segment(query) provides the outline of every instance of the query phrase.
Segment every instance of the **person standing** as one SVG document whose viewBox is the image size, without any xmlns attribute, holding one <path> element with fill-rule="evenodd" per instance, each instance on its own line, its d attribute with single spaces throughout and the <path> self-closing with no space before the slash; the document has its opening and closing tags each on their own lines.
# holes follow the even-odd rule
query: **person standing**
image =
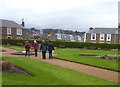
<svg viewBox="0 0 120 87">
<path fill-rule="evenodd" d="M 25 56 L 28 56 L 29 58 L 30 54 L 30 50 L 31 46 L 29 42 L 27 41 L 26 40 L 24 47 L 26 51 Z"/>
<path fill-rule="evenodd" d="M 37 53 L 39 48 L 39 46 L 37 42 L 38 41 L 34 41 L 33 48 L 34 46 L 35 57 L 37 57 Z"/>
<path fill-rule="evenodd" d="M 42 50 L 42 58 L 45 59 L 46 59 L 46 56 L 47 46 L 44 40 L 43 39 L 41 46 L 40 45 L 40 50 Z"/>
<path fill-rule="evenodd" d="M 53 43 L 50 41 L 49 40 L 48 47 L 49 55 L 49 59 L 52 59 L 52 53 L 54 49 Z"/>
</svg>

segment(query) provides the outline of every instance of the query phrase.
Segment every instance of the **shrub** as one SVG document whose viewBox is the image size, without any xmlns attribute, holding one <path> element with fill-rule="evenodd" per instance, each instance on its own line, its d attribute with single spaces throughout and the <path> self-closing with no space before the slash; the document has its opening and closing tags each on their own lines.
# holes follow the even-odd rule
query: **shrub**
<svg viewBox="0 0 120 87">
<path fill-rule="evenodd" d="M 19 46 L 23 46 L 23 43 L 18 43 L 15 45 Z"/>
<path fill-rule="evenodd" d="M 107 50 L 112 49 L 120 49 L 120 44 L 114 44 L 100 43 L 92 43 L 78 42 L 71 42 L 57 41 L 52 41 L 55 47 L 58 47 L 63 46 L 67 48 L 82 48 L 95 49 L 99 49 L 97 48 L 104 49 L 109 49 Z M 27 41 L 28 41 L 32 44 L 33 44 L 33 40 L 23 40 L 19 39 L 21 40 L 17 39 L 2 39 L 2 44 L 5 45 L 9 44 L 12 45 L 21 45 L 25 43 Z M 40 45 L 42 41 L 40 40 L 38 42 Z M 45 42 L 48 43 L 48 41 Z"/>
<path fill-rule="evenodd" d="M 2 64 L 2 70 L 10 70 L 12 65 L 11 64 L 11 63 L 7 61 L 3 61 Z"/>
</svg>

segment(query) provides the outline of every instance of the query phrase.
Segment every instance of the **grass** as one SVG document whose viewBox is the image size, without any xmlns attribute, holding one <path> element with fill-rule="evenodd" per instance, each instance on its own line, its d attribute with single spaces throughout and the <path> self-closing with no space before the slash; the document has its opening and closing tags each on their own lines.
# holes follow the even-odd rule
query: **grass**
<svg viewBox="0 0 120 87">
<path fill-rule="evenodd" d="M 9 48 L 20 51 L 25 51 L 25 50 L 24 46 L 19 46 L 11 45 L 7 45 L 9 46 L 5 46 L 5 47 Z M 29 50 L 32 52 L 34 52 L 34 49 L 32 48 Z M 38 51 L 40 51 L 39 49 Z"/>
<path fill-rule="evenodd" d="M 105 80 L 92 76 L 81 73 L 68 69 L 64 68 L 54 65 L 49 64 L 44 62 L 39 61 L 35 59 L 33 59 L 22 57 L 11 57 L 3 56 L 3 59 L 7 60 L 11 62 L 15 65 L 20 67 L 27 71 L 32 73 L 33 75 L 34 76 L 29 76 L 17 74 L 13 74 L 3 73 L 2 78 L 3 76 L 2 81 L 3 85 L 117 85 L 117 83 L 112 82 Z"/>
<path fill-rule="evenodd" d="M 56 48 L 55 53 L 56 53 L 59 55 L 54 58 L 56 58 L 66 60 L 80 63 L 87 64 L 89 65 L 103 68 L 117 71 L 120 71 L 118 68 L 118 63 L 120 62 L 117 61 L 107 60 L 94 57 L 84 56 L 80 56 L 80 54 L 88 54 L 103 55 L 115 55 L 119 52 L 114 51 L 110 51 L 98 50 L 92 50 L 78 49 L 71 49 L 65 48 L 67 49 L 59 49 L 61 48 L 57 49 Z"/>
<path fill-rule="evenodd" d="M 4 47 L 6 47 L 9 48 L 20 51 L 24 51 L 25 50 L 24 46 L 18 46 L 12 45 L 8 45 Z"/>
<path fill-rule="evenodd" d="M 0 52 L 5 52 L 5 50 L 0 50 Z"/>
<path fill-rule="evenodd" d="M 54 58 L 61 59 L 71 61 L 81 63 L 86 64 L 97 67 L 108 69 L 115 71 L 120 71 L 120 69 L 118 69 L 118 63 L 120 62 L 116 61 L 106 60 L 94 57 L 79 56 L 81 55 L 79 54 L 88 54 L 103 55 L 115 55 L 119 53 L 116 51 L 112 51 L 98 50 L 93 50 L 79 49 L 68 49 L 70 48 L 62 49 L 60 48 L 58 49 L 59 48 L 55 49 L 55 53 L 60 54 Z M 10 46 L 6 46 L 6 47 L 16 50 L 23 51 L 24 49 L 24 47 L 20 46 L 8 45 Z M 30 50 L 33 51 L 33 49 Z"/>
</svg>

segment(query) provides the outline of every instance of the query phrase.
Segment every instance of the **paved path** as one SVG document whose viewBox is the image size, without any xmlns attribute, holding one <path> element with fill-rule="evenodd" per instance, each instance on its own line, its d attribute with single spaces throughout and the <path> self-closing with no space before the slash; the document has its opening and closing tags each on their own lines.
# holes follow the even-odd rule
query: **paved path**
<svg viewBox="0 0 120 87">
<path fill-rule="evenodd" d="M 37 59 L 41 61 L 56 65 L 70 69 L 74 70 L 75 71 L 76 71 L 90 75 L 100 78 L 114 82 L 120 82 L 120 79 L 119 81 L 118 77 L 120 74 L 120 73 L 113 71 L 108 70 L 94 67 L 86 65 L 75 63 L 62 60 L 56 59 L 48 60 L 50 59 L 43 60 L 41 57 L 41 53 L 38 53 L 38 57 L 34 57 L 34 55 L 30 56 L 32 58 Z M 8 56 L 6 55 L 11 56 L 19 56 L 17 55 L 11 55 L 11 52 L 15 52 L 15 50 L 3 47 L 2 49 L 7 51 L 5 52 L 0 52 L 0 55 L 4 56 Z M 48 53 L 47 56 L 48 58 Z M 55 57 L 55 54 L 54 55 Z"/>
</svg>

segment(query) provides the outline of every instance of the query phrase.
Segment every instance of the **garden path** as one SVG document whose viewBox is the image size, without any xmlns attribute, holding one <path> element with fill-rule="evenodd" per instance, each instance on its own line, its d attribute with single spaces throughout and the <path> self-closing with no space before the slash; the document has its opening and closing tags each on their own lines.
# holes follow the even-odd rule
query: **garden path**
<svg viewBox="0 0 120 87">
<path fill-rule="evenodd" d="M 66 68 L 71 69 L 75 71 L 77 71 L 81 73 L 83 73 L 94 76 L 100 78 L 114 82 L 120 82 L 120 79 L 117 78 L 120 76 L 120 72 L 117 72 L 109 70 L 98 68 L 91 66 L 80 64 L 67 61 L 56 59 L 48 59 L 48 52 L 47 55 L 47 59 L 45 60 L 44 61 L 41 57 L 41 52 L 39 52 L 38 55 L 38 57 L 34 57 L 34 55 L 31 55 L 30 58 L 37 59 L 41 61 L 56 65 Z M 15 50 L 8 48 L 2 47 L 3 50 L 7 50 L 4 52 L 0 52 L 0 56 L 22 56 L 20 55 L 11 55 L 11 52 L 17 52 Z M 55 56 L 56 56 L 56 54 L 52 55 Z M 25 57 L 28 58 L 30 57 Z M 0 48 L 1 50 L 1 46 Z"/>
</svg>

